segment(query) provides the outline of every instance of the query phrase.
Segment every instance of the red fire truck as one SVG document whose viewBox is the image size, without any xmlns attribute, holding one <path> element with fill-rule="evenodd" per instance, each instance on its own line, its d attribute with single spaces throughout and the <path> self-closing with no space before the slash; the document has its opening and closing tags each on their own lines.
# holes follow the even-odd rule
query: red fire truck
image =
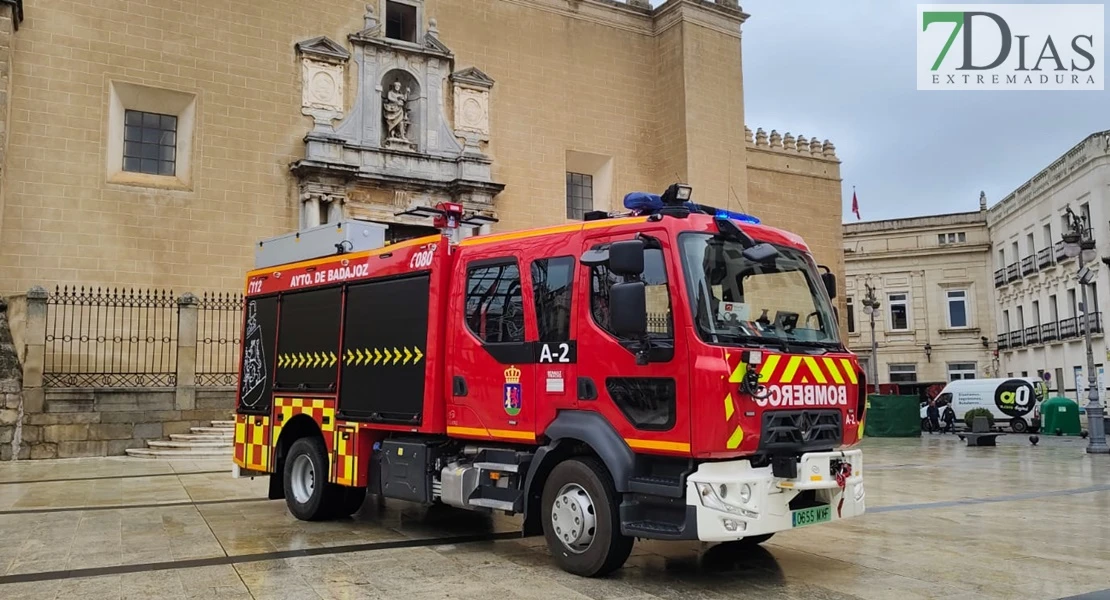
<svg viewBox="0 0 1110 600">
<path fill-rule="evenodd" d="M 778 531 L 859 516 L 865 511 L 861 450 L 865 401 L 864 372 L 841 340 L 832 303 L 836 276 L 817 265 L 800 236 L 760 224 L 752 217 L 693 203 L 689 186 L 674 184 L 662 195 L 634 193 L 625 197 L 625 214 L 592 213 L 576 224 L 460 238 L 454 228 L 467 219 L 456 204 L 437 208 L 442 234 L 385 244 L 381 225 L 354 221 L 322 226 L 259 243 L 257 268 L 248 273 L 234 447 L 235 477 L 269 475 L 269 498 L 284 498 L 293 515 L 306 521 L 350 516 L 372 496 L 523 516 L 524 534 L 542 534 L 561 568 L 583 576 L 599 576 L 622 566 L 637 539 L 763 542 Z"/>
</svg>

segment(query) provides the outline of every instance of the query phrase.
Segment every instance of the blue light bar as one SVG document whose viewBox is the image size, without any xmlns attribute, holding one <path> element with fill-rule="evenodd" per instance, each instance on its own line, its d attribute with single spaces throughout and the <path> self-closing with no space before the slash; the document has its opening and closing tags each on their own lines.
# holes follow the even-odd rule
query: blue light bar
<svg viewBox="0 0 1110 600">
<path fill-rule="evenodd" d="M 760 224 L 761 220 L 754 216 L 722 209 L 716 209 L 715 217 L 720 218 L 727 218 L 738 221 L 753 224 Z"/>
<path fill-rule="evenodd" d="M 642 192 L 630 192 L 624 198 L 624 207 L 630 210 L 639 211 L 642 213 L 649 213 L 657 211 L 663 208 L 661 197 L 659 195 Z"/>
</svg>

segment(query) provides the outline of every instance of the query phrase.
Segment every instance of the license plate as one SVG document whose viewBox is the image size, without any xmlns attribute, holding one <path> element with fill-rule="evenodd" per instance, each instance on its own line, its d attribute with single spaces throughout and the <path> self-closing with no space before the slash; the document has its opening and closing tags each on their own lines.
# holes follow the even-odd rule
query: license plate
<svg viewBox="0 0 1110 600">
<path fill-rule="evenodd" d="M 824 505 L 792 511 L 792 527 L 801 527 L 831 520 L 831 506 Z"/>
</svg>

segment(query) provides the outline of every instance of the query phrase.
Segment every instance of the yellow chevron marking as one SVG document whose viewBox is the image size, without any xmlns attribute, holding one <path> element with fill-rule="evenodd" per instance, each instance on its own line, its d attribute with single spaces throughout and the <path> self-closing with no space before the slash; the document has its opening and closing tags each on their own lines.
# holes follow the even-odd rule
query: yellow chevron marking
<svg viewBox="0 0 1110 600">
<path fill-rule="evenodd" d="M 747 370 L 747 366 L 744 362 L 740 362 L 730 375 L 728 381 L 730 383 L 738 383 L 742 382 Z"/>
<path fill-rule="evenodd" d="M 353 354 L 352 350 L 348 348 L 344 354 L 344 362 L 345 364 L 349 364 L 352 362 Z"/>
<path fill-rule="evenodd" d="M 395 365 L 397 364 L 401 357 L 401 355 L 400 351 L 395 348 L 394 349 L 395 357 L 392 364 Z"/>
<path fill-rule="evenodd" d="M 382 364 L 388 364 L 388 363 L 392 357 L 392 356 L 389 349 L 385 348 L 383 351 L 384 359 L 384 363 Z"/>
<path fill-rule="evenodd" d="M 811 356 L 807 356 L 803 359 L 812 376 L 818 384 L 826 384 L 828 380 L 820 369 L 815 358 Z"/>
<path fill-rule="evenodd" d="M 284 367 L 284 355 L 279 355 L 278 358 L 278 367 Z"/>
<path fill-rule="evenodd" d="M 304 363 L 304 358 L 303 354 L 299 353 L 298 353 L 294 356 L 296 356 L 296 362 L 295 367 L 300 368 Z"/>
<path fill-rule="evenodd" d="M 765 383 L 769 381 L 779 363 L 781 356 L 776 354 L 772 354 L 765 357 L 764 361 L 760 369 L 760 374 L 759 379 L 760 383 Z"/>
<path fill-rule="evenodd" d="M 414 364 L 420 361 L 423 357 L 424 356 L 420 349 L 416 347 L 414 347 L 415 356 L 414 363 Z"/>
<path fill-rule="evenodd" d="M 369 349 L 364 350 L 359 348 L 357 351 L 359 358 L 359 365 L 370 365 L 370 353 Z"/>
<path fill-rule="evenodd" d="M 742 427 L 738 425 L 727 441 L 726 445 L 728 449 L 736 449 L 743 442 L 744 434 Z"/>
<path fill-rule="evenodd" d="M 334 352 L 328 352 L 329 361 L 327 364 L 328 367 L 332 367 L 338 362 L 338 358 Z"/>
<path fill-rule="evenodd" d="M 403 361 L 401 363 L 407 365 L 409 361 L 410 361 L 412 357 L 412 353 L 408 347 L 404 347 L 404 352 L 405 356 Z"/>
<path fill-rule="evenodd" d="M 844 384 L 844 379 L 832 358 L 824 358 L 823 363 L 828 370 L 833 380 L 837 384 Z"/>
<path fill-rule="evenodd" d="M 848 377 L 849 382 L 852 384 L 857 384 L 858 380 L 856 375 L 856 371 L 852 367 L 850 361 L 847 359 L 843 358 L 839 360 L 841 360 L 841 364 L 844 368 L 844 370 Z"/>
<path fill-rule="evenodd" d="M 374 357 L 373 364 L 378 365 L 382 358 L 382 354 L 379 349 L 375 348 L 373 351 Z"/>
<path fill-rule="evenodd" d="M 734 413 L 734 406 L 732 397 L 730 393 L 726 395 L 724 402 L 725 404 L 725 413 L 726 421 L 730 419 Z"/>
<path fill-rule="evenodd" d="M 795 377 L 799 366 L 801 362 L 801 356 L 792 356 L 788 362 L 781 380 L 784 383 L 792 383 Z"/>
</svg>

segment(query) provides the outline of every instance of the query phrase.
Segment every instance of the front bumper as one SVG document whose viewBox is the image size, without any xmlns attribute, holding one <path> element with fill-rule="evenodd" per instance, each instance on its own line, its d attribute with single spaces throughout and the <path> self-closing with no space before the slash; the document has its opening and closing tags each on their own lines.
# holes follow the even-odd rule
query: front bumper
<svg viewBox="0 0 1110 600">
<path fill-rule="evenodd" d="M 686 479 L 686 505 L 696 514 L 698 540 L 713 542 L 729 541 L 859 516 L 866 512 L 862 472 L 863 467 L 862 450 L 855 450 L 804 453 L 800 458 L 796 478 L 790 479 L 773 476 L 771 467 L 753 468 L 748 460 L 705 463 Z M 851 475 L 846 478 L 842 489 L 831 471 L 831 461 L 848 462 L 851 466 Z"/>
</svg>

